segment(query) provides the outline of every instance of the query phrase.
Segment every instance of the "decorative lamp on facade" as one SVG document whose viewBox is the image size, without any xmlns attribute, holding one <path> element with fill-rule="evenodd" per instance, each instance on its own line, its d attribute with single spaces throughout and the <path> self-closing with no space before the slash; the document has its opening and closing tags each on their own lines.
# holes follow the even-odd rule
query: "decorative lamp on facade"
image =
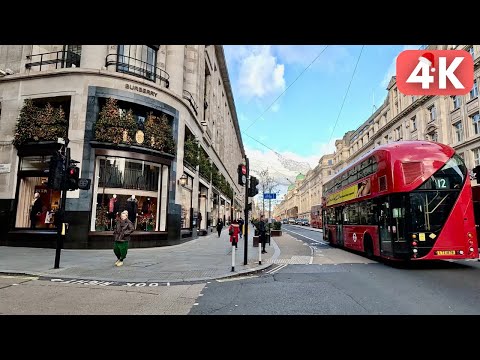
<svg viewBox="0 0 480 360">
<path fill-rule="evenodd" d="M 187 178 L 186 174 L 184 174 L 180 177 L 179 182 L 179 183 L 181 186 L 185 186 L 187 184 L 188 176 Z"/>
</svg>

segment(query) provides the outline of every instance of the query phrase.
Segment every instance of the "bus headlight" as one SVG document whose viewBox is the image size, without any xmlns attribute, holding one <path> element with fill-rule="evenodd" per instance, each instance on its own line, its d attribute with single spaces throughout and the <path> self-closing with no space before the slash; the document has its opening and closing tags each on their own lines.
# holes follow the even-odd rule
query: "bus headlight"
<svg viewBox="0 0 480 360">
<path fill-rule="evenodd" d="M 463 250 L 460 250 L 459 253 L 461 255 L 465 254 L 464 253 Z"/>
<path fill-rule="evenodd" d="M 419 251 L 417 249 L 413 249 L 413 252 L 416 253 Z"/>
<path fill-rule="evenodd" d="M 416 234 L 412 234 L 412 238 L 415 239 L 417 238 Z"/>
<path fill-rule="evenodd" d="M 474 252 L 474 248 L 472 247 L 470 247 L 469 251 L 472 252 Z"/>
<path fill-rule="evenodd" d="M 473 234 L 470 232 L 468 232 L 467 235 L 470 239 L 473 238 Z"/>
</svg>

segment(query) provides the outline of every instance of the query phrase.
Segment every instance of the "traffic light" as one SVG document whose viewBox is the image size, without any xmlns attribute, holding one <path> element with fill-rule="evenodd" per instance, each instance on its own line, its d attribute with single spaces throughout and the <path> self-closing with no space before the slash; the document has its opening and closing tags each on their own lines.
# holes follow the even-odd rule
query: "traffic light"
<svg viewBox="0 0 480 360">
<path fill-rule="evenodd" d="M 258 195 L 258 191 L 257 187 L 259 183 L 259 181 L 256 177 L 252 176 L 250 176 L 250 184 L 248 193 L 249 197 L 254 197 L 257 193 Z"/>
<path fill-rule="evenodd" d="M 64 160 L 62 156 L 58 153 L 54 153 L 51 158 L 49 166 L 49 170 L 48 177 L 47 187 L 54 190 L 62 190 L 63 186 L 64 166 Z"/>
<path fill-rule="evenodd" d="M 475 176 L 473 178 L 478 180 L 479 178 L 480 180 L 480 165 L 472 169 L 472 173 L 473 172 Z"/>
<path fill-rule="evenodd" d="M 238 175 L 238 184 L 242 186 L 245 186 L 247 182 L 247 170 L 246 165 L 240 164 L 239 163 L 237 171 Z"/>
<path fill-rule="evenodd" d="M 66 185 L 66 190 L 75 190 L 79 188 L 78 183 L 79 182 L 80 170 L 76 165 L 72 164 L 71 163 L 68 169 L 67 168 Z"/>
</svg>

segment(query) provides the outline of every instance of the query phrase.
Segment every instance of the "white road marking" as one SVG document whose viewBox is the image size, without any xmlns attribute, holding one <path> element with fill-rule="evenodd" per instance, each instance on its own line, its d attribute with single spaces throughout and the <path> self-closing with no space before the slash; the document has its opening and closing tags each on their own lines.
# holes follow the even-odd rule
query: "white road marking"
<svg viewBox="0 0 480 360">
<path fill-rule="evenodd" d="M 194 303 L 194 307 L 195 306 L 199 305 L 199 303 Z"/>
<path fill-rule="evenodd" d="M 299 235 L 308 239 L 317 243 L 320 243 L 325 245 L 329 245 L 328 243 L 322 240 L 317 240 L 304 235 L 297 232 L 291 231 L 292 230 L 283 229 L 285 230 L 295 234 Z"/>
<path fill-rule="evenodd" d="M 277 272 L 287 266 L 289 264 L 283 264 L 274 269 L 267 273 L 272 274 L 273 274 Z"/>
<path fill-rule="evenodd" d="M 310 246 L 311 252 L 311 258 L 310 256 L 309 264 L 313 264 L 313 261 L 315 249 L 314 247 Z"/>
</svg>

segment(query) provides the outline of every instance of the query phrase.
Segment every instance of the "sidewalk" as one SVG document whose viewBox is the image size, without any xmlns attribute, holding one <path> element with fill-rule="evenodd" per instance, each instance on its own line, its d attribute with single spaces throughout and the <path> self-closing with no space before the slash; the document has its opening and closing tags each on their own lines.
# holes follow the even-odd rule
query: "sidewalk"
<svg viewBox="0 0 480 360">
<path fill-rule="evenodd" d="M 225 227 L 219 239 L 216 232 L 179 245 L 153 248 L 141 248 L 129 249 L 127 257 L 122 267 L 114 267 L 116 258 L 112 250 L 82 250 L 62 249 L 59 269 L 54 269 L 55 249 L 50 249 L 0 246 L 0 273 L 15 273 L 49 277 L 109 281 L 151 282 L 168 283 L 210 280 L 254 272 L 267 268 L 280 254 L 280 250 L 272 237 L 270 247 L 267 243 L 267 254 L 262 254 L 262 265 L 258 265 L 258 247 L 253 247 L 253 227 L 249 227 L 248 260 L 244 266 L 244 239 L 239 239 L 238 248 L 235 253 L 235 271 L 231 272 L 232 266 L 231 246 L 229 241 L 228 228 Z"/>
</svg>

